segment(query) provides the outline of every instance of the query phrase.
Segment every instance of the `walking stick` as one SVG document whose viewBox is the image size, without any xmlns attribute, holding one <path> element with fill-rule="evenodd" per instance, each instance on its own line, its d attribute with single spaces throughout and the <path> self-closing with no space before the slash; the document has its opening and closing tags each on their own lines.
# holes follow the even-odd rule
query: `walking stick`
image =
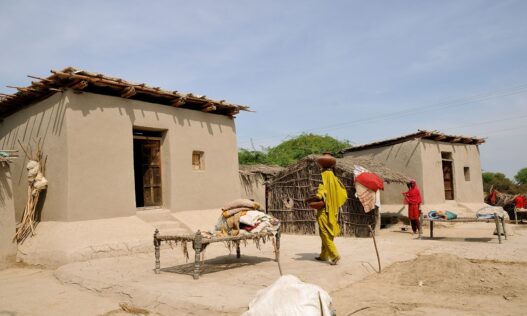
<svg viewBox="0 0 527 316">
<path fill-rule="evenodd" d="M 370 230 L 370 234 L 371 233 L 374 244 L 375 249 L 378 263 L 378 267 L 379 269 L 378 273 L 381 273 L 381 267 L 380 258 L 376 241 L 375 237 L 375 233 L 371 226 L 369 224 L 368 226 Z"/>
</svg>

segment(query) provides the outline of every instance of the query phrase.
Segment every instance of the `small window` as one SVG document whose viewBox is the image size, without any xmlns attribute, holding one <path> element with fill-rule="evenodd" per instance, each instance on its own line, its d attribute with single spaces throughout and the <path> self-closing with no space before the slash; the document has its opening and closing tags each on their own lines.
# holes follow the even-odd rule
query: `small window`
<svg viewBox="0 0 527 316">
<path fill-rule="evenodd" d="M 447 160 L 452 160 L 452 153 L 450 152 L 441 152 L 441 155 L 442 159 Z"/>
<path fill-rule="evenodd" d="M 465 181 L 470 181 L 470 168 L 468 167 L 464 167 L 464 173 Z"/>
<path fill-rule="evenodd" d="M 193 151 L 192 156 L 192 164 L 193 170 L 204 170 L 204 162 L 203 160 L 204 152 L 200 151 Z"/>
</svg>

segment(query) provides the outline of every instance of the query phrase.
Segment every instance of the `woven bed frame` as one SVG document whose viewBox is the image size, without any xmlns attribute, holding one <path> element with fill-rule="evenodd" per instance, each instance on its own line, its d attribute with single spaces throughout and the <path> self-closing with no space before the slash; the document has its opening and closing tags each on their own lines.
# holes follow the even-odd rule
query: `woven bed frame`
<svg viewBox="0 0 527 316">
<path fill-rule="evenodd" d="M 260 240 L 268 238 L 275 238 L 273 243 L 275 255 L 275 260 L 278 264 L 281 275 L 282 273 L 279 259 L 280 253 L 280 241 L 281 233 L 279 228 L 276 233 L 270 232 L 263 232 L 236 236 L 220 237 L 205 237 L 199 230 L 193 235 L 160 235 L 158 229 L 156 229 L 153 237 L 153 241 L 155 249 L 155 273 L 160 274 L 160 248 L 161 242 L 192 242 L 192 247 L 195 252 L 195 260 L 194 265 L 193 278 L 197 280 L 200 275 L 202 262 L 200 256 L 207 246 L 212 243 L 222 242 L 233 243 L 236 245 L 236 252 L 237 258 L 241 257 L 240 243 L 249 240 L 253 240 L 258 244 Z"/>
<path fill-rule="evenodd" d="M 449 220 L 441 219 L 437 219 L 423 218 L 423 214 L 421 214 L 421 223 L 427 220 L 430 224 L 429 226 L 430 228 L 430 239 L 434 238 L 433 230 L 434 226 L 434 222 L 456 223 L 463 222 L 483 222 L 487 223 L 494 222 L 496 226 L 496 229 L 498 237 L 499 245 L 502 241 L 500 230 L 501 225 L 504 236 L 507 241 L 507 235 L 504 218 L 499 216 L 497 213 L 494 213 L 494 218 L 490 219 L 465 218 L 460 218 Z"/>
</svg>

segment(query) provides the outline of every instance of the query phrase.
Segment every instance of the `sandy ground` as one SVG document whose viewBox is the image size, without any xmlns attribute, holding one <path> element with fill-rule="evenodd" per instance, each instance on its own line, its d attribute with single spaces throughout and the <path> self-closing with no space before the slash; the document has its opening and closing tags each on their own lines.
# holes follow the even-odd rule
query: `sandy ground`
<svg viewBox="0 0 527 316">
<path fill-rule="evenodd" d="M 382 231 L 378 239 L 382 268 L 382 274 L 376 274 L 377 261 L 371 239 L 337 238 L 337 245 L 343 258 L 339 265 L 332 266 L 313 260 L 319 248 L 319 239 L 315 236 L 282 235 L 281 259 L 284 273 L 297 275 L 303 281 L 319 285 L 330 293 L 338 315 L 410 315 L 524 315 L 527 308 L 527 225 L 509 225 L 515 234 L 499 246 L 496 236 L 492 236 L 493 224 L 479 223 L 465 223 L 452 225 L 438 225 L 434 230 L 437 240 L 419 240 L 397 227 Z M 119 308 L 120 303 L 150 311 L 152 315 L 238 315 L 245 310 L 257 291 L 273 283 L 279 275 L 271 244 L 263 244 L 260 251 L 250 242 L 245 249 L 242 245 L 242 258 L 238 259 L 221 244 L 213 244 L 206 250 L 204 271 L 199 281 L 191 278 L 192 263 L 186 261 L 179 247 L 163 250 L 161 256 L 162 274 L 153 274 L 154 258 L 153 253 L 143 253 L 113 258 L 104 258 L 64 265 L 55 270 L 48 270 L 35 267 L 16 267 L 0 271 L 0 315 L 131 315 Z"/>
</svg>

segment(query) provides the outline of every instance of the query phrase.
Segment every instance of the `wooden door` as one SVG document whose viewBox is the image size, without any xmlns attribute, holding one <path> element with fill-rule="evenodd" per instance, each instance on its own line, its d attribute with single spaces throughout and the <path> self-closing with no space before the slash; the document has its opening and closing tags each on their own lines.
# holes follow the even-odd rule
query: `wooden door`
<svg viewBox="0 0 527 316">
<path fill-rule="evenodd" d="M 452 161 L 444 160 L 443 159 L 442 164 L 444 182 L 445 196 L 445 200 L 454 200 L 454 181 L 453 176 Z"/>
<path fill-rule="evenodd" d="M 134 139 L 134 162 L 136 189 L 136 207 L 161 206 L 162 204 L 162 193 L 161 172 L 160 149 L 160 140 L 154 139 Z"/>
</svg>

